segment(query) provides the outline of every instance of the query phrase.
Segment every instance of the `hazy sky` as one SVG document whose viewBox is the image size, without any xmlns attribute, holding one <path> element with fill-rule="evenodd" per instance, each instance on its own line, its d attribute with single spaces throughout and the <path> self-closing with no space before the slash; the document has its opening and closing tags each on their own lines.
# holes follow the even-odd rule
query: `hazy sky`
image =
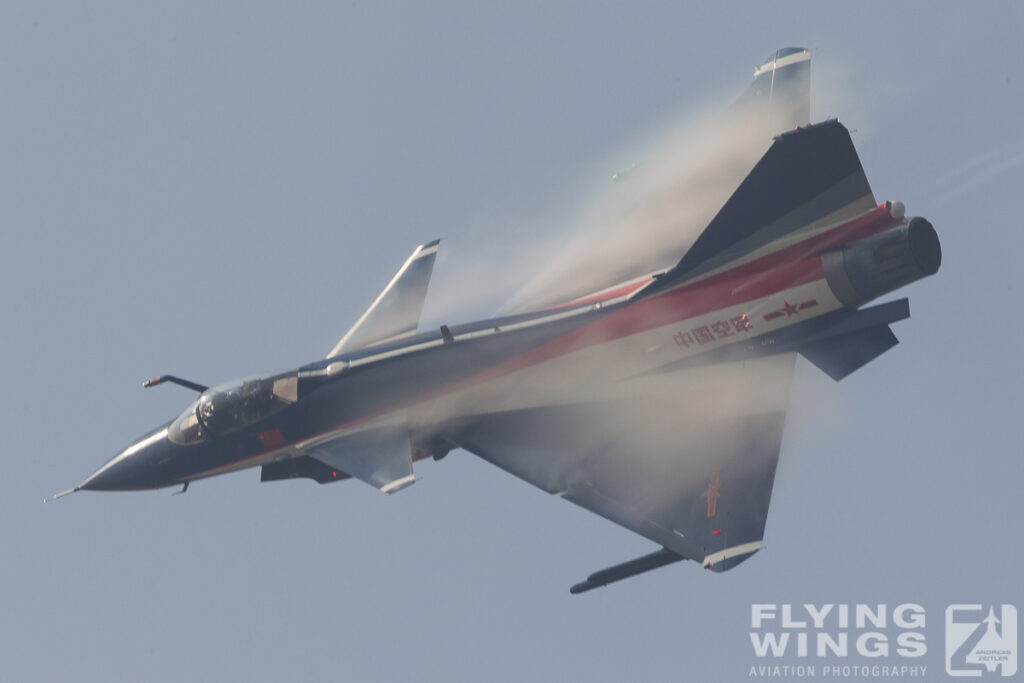
<svg viewBox="0 0 1024 683">
<path fill-rule="evenodd" d="M 928 609 L 928 673 L 942 671 L 942 611 L 953 602 L 1023 603 L 1020 492 L 1024 480 L 1020 262 L 1024 241 L 1018 205 L 1024 181 L 1021 3 L 738 4 L 624 3 L 393 4 L 389 3 L 7 3 L 0 10 L 0 292 L 7 387 L 1 398 L 8 470 L 1 483 L 0 679 L 7 681 L 352 680 L 740 680 L 756 662 L 748 637 L 751 603 L 918 602 Z M 168 371 L 205 384 L 318 359 L 333 346 L 417 243 L 446 236 L 436 275 L 439 287 L 468 259 L 499 264 L 511 244 L 535 238 L 625 164 L 631 144 L 710 102 L 741 93 L 764 55 L 789 44 L 812 47 L 813 118 L 837 116 L 850 128 L 877 198 L 899 200 L 934 223 L 945 257 L 939 275 L 907 288 L 914 318 L 895 326 L 901 345 L 838 385 L 801 359 L 762 553 L 721 576 L 684 562 L 584 596 L 569 596 L 568 587 L 598 569 L 653 550 L 651 543 L 460 452 L 417 467 L 417 485 L 390 498 L 356 481 L 321 487 L 307 480 L 261 484 L 257 469 L 196 483 L 187 493 L 78 494 L 45 507 L 40 498 L 76 484 L 137 435 L 181 411 L 192 394 L 173 385 L 143 391 L 142 380 Z"/>
</svg>

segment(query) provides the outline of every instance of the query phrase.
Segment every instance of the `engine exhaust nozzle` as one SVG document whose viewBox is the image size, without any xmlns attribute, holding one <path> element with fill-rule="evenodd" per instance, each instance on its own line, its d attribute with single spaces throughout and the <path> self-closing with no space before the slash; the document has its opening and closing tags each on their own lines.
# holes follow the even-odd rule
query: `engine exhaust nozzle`
<svg viewBox="0 0 1024 683">
<path fill-rule="evenodd" d="M 937 234 L 930 222 L 920 217 L 914 217 L 902 225 L 822 254 L 822 262 L 827 283 L 842 304 L 855 307 L 937 272 L 941 263 L 941 247 Z"/>
</svg>

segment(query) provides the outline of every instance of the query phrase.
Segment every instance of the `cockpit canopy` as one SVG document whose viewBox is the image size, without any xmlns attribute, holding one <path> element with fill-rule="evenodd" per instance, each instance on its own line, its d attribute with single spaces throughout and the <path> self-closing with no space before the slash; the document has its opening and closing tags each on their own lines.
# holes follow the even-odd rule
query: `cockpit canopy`
<svg viewBox="0 0 1024 683">
<path fill-rule="evenodd" d="M 168 435 L 171 441 L 180 445 L 188 445 L 202 442 L 209 436 L 220 436 L 243 428 L 261 420 L 295 402 L 298 397 L 298 376 L 295 371 L 262 378 L 251 378 L 209 388 L 170 425 Z"/>
</svg>

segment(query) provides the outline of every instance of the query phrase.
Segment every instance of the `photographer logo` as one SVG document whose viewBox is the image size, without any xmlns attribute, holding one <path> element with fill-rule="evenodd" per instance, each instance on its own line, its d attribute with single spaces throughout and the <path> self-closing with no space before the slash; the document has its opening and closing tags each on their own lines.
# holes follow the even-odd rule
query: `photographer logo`
<svg viewBox="0 0 1024 683">
<path fill-rule="evenodd" d="M 947 607 L 945 623 L 946 629 L 946 672 L 952 676 L 990 676 L 994 674 L 1004 677 L 1013 676 L 1017 670 L 1017 635 L 1018 617 L 1016 608 L 1012 605 L 957 604 Z"/>
</svg>

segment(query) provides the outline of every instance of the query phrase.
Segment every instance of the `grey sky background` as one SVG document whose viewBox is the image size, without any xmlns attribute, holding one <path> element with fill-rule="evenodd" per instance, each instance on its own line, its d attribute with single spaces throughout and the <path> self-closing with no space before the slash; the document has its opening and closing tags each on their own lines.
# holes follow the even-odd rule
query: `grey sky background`
<svg viewBox="0 0 1024 683">
<path fill-rule="evenodd" d="M 6 389 L 1 395 L 7 471 L 0 481 L 0 678 L 7 681 L 346 680 L 737 680 L 756 662 L 748 638 L 751 602 L 919 602 L 928 609 L 928 672 L 942 677 L 942 611 L 953 602 L 1024 602 L 1021 587 L 1022 384 L 1020 259 L 1024 249 L 1019 203 L 1024 176 L 1023 6 L 1017 3 L 742 4 L 533 3 L 443 5 L 372 3 L 9 3 L 0 8 L 0 274 Z M 500 264 L 503 251 L 576 202 L 580 191 L 632 161 L 619 153 L 645 133 L 748 85 L 755 63 L 787 44 L 812 47 L 813 118 L 837 116 L 849 127 L 877 198 L 898 200 L 935 223 L 945 258 L 939 275 L 908 288 L 914 318 L 895 327 L 902 344 L 838 385 L 801 360 L 762 553 L 722 576 L 686 562 L 579 597 L 567 588 L 594 570 L 652 551 L 652 544 L 460 452 L 417 468 L 418 484 L 391 498 L 355 481 L 322 487 L 307 481 L 260 484 L 258 469 L 198 482 L 187 493 L 80 494 L 44 507 L 40 498 L 76 484 L 137 435 L 181 411 L 192 395 L 172 386 L 142 391 L 142 380 L 167 371 L 208 384 L 320 358 L 341 337 L 417 243 L 446 236 L 438 282 L 464 257 Z"/>
</svg>

